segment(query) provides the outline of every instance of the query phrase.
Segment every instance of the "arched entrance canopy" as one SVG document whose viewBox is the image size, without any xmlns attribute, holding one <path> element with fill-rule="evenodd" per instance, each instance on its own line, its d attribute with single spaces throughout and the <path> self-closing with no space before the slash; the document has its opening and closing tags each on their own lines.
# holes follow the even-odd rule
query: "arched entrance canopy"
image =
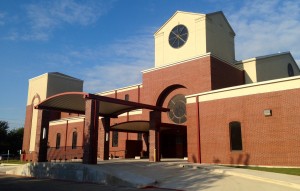
<svg viewBox="0 0 300 191">
<path fill-rule="evenodd" d="M 97 164 L 98 144 L 98 130 L 99 116 L 104 117 L 101 119 L 103 127 L 102 137 L 100 145 L 104 148 L 100 151 L 103 160 L 109 160 L 109 142 L 110 118 L 114 118 L 123 113 L 138 109 L 146 109 L 150 110 L 150 121 L 149 133 L 153 140 L 150 145 L 150 149 L 154 151 L 149 156 L 149 160 L 154 161 L 159 161 L 160 157 L 158 143 L 158 137 L 161 121 L 161 112 L 166 112 L 170 109 L 159 106 L 155 106 L 134 102 L 112 98 L 88 93 L 82 92 L 67 92 L 52 96 L 43 101 L 34 108 L 44 110 L 52 110 L 62 112 L 76 113 L 85 115 L 83 160 L 83 163 L 88 164 Z M 47 158 L 47 137 L 40 145 L 41 154 L 40 155 L 41 161 Z M 45 128 L 46 121 L 49 123 L 49 119 L 43 118 L 41 120 L 40 128 Z"/>
<path fill-rule="evenodd" d="M 34 108 L 44 110 L 53 110 L 63 112 L 75 113 L 80 114 L 85 114 L 85 103 L 86 99 L 97 100 L 99 103 L 99 116 L 106 117 L 115 118 L 119 115 L 123 113 L 138 109 L 147 109 L 155 111 L 166 112 L 170 109 L 158 106 L 154 106 L 135 102 L 122 100 L 88 93 L 84 92 L 67 92 L 65 93 L 57 94 L 48 98 L 40 103 Z"/>
<path fill-rule="evenodd" d="M 150 128 L 150 121 L 136 120 L 138 121 L 129 121 L 113 125 L 110 127 L 110 131 L 128 132 L 141 133 L 145 133 L 149 132 Z M 183 125 L 170 124 L 166 123 L 161 123 L 160 125 L 160 129 L 161 131 L 171 129 L 184 129 L 187 127 Z"/>
</svg>

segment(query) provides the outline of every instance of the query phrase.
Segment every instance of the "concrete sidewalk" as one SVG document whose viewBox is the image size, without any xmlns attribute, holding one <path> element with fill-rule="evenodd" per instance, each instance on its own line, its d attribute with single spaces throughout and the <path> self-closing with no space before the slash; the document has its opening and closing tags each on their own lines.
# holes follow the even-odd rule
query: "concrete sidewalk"
<svg viewBox="0 0 300 191">
<path fill-rule="evenodd" d="M 284 174 L 267 172 L 261 171 L 230 167 L 215 165 L 201 164 L 197 164 L 189 163 L 183 160 L 166 160 L 159 163 L 151 163 L 147 161 L 137 160 L 109 160 L 111 161 L 101 162 L 99 165 L 108 170 L 111 169 L 117 169 L 120 171 L 124 171 L 150 178 L 155 180 L 157 186 L 168 188 L 184 188 L 192 186 L 198 181 L 189 181 L 195 179 L 196 176 L 201 180 L 212 182 L 212 180 L 224 178 L 226 176 L 233 176 L 266 183 L 273 184 L 290 188 L 300 190 L 300 176 L 288 175 Z"/>
<path fill-rule="evenodd" d="M 99 162 L 98 165 L 85 165 L 78 163 L 43 163 L 18 167 L 14 170 L 7 173 L 11 174 L 31 176 L 29 169 L 35 169 L 34 175 L 41 178 L 49 178 L 63 180 L 82 182 L 89 182 L 109 184 L 140 188 L 154 187 L 161 188 L 181 190 L 247 190 L 300 190 L 300 177 L 296 176 L 252 170 L 214 165 L 208 165 L 188 163 L 183 160 L 164 160 L 158 163 L 150 162 L 146 160 L 121 160 L 116 159 L 112 160 Z"/>
<path fill-rule="evenodd" d="M 300 190 L 300 176 L 290 175 L 285 174 L 268 172 L 255 170 L 251 170 L 240 168 L 229 167 L 216 165 L 194 164 L 185 164 L 180 164 L 180 166 L 184 168 L 202 169 L 206 170 L 210 172 L 227 175 L 237 176 L 240 177 L 254 180 L 261 181 L 274 184 L 288 187 L 298 189 Z"/>
</svg>

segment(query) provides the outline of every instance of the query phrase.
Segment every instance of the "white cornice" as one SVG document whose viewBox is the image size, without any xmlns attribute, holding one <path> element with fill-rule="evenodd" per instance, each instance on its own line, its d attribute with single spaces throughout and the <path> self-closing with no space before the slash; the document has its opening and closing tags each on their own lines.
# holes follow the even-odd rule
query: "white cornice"
<svg viewBox="0 0 300 191">
<path fill-rule="evenodd" d="M 127 90 L 137 89 L 138 87 L 142 88 L 142 83 L 138 84 L 137 84 L 124 87 L 112 90 L 101 92 L 95 94 L 98 95 L 103 95 L 101 96 L 109 95 L 115 93 L 115 91 L 120 92 L 129 91 Z"/>
<path fill-rule="evenodd" d="M 216 56 L 210 52 L 208 53 L 206 53 L 198 56 L 183 60 L 176 62 L 161 66 L 148 69 L 141 71 L 142 73 L 146 73 L 162 69 L 170 67 L 181 64 L 191 61 L 210 56 L 215 58 L 237 69 L 242 70 L 244 70 L 240 68 L 240 67 L 230 63 Z"/>
<path fill-rule="evenodd" d="M 290 54 L 289 50 L 288 52 L 285 52 L 272 54 L 261 56 L 251 58 L 243 60 L 238 61 L 234 64 L 237 64 L 235 65 L 242 64 L 253 61 L 258 60 L 264 59 L 272 57 L 280 56 L 286 54 Z"/>
<path fill-rule="evenodd" d="M 196 97 L 199 97 L 199 102 L 206 101 L 228 98 L 244 96 L 265 93 L 295 89 L 296 89 L 300 88 L 300 76 L 296 76 L 292 77 L 289 77 L 280 79 L 272 80 L 261 82 L 249 84 L 220 89 L 196 94 L 188 95 L 186 96 L 187 100 L 187 103 L 195 103 L 196 99 Z"/>
</svg>

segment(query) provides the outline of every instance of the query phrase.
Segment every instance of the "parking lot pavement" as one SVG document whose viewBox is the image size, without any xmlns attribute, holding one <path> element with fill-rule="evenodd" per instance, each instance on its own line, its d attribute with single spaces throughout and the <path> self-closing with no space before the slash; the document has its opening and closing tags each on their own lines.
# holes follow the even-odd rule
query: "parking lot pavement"
<svg viewBox="0 0 300 191">
<path fill-rule="evenodd" d="M 141 189 L 129 187 L 124 187 L 109 185 L 99 184 L 85 183 L 81 183 L 69 181 L 64 181 L 49 179 L 38 179 L 30 177 L 17 176 L 4 174 L 5 172 L 12 169 L 17 166 L 0 166 L 0 191 L 30 191 L 34 190 L 35 191 L 68 191 L 72 190 L 81 191 L 134 191 L 140 191 L 145 189 Z M 166 189 L 151 188 L 147 188 L 146 191 L 166 191 Z"/>
<path fill-rule="evenodd" d="M 216 191 L 258 191 L 262 190 L 283 191 L 295 191 L 300 189 L 297 187 L 290 186 L 281 182 L 269 181 L 271 177 L 274 180 L 279 180 L 278 177 L 287 177 L 287 175 L 265 173 L 246 170 L 237 173 L 235 168 L 216 167 L 218 171 L 223 170 L 221 173 L 214 170 L 207 169 L 203 167 L 199 168 L 184 168 L 177 163 L 170 163 L 166 162 L 156 163 L 152 163 L 140 161 L 121 161 L 110 161 L 99 163 L 97 166 L 107 170 L 116 170 L 121 173 L 128 172 L 158 180 L 156 186 L 160 188 L 147 188 L 146 191 L 157 190 L 186 190 L 191 191 L 195 190 Z M 34 191 L 50 191 L 54 190 L 59 191 L 74 190 L 78 191 L 85 190 L 95 191 L 102 190 L 119 190 L 124 191 L 131 190 L 136 191 L 142 189 L 128 187 L 112 186 L 100 184 L 83 183 L 45 179 L 39 179 L 2 174 L 4 170 L 12 167 L 8 166 L 0 167 L 0 191 L 18 191 L 20 190 L 25 191 L 34 189 Z M 300 177 L 294 176 L 288 176 L 291 182 L 295 182 Z M 259 175 L 268 179 L 254 179 L 252 173 Z M 251 175 L 251 177 L 246 176 L 244 175 Z"/>
</svg>

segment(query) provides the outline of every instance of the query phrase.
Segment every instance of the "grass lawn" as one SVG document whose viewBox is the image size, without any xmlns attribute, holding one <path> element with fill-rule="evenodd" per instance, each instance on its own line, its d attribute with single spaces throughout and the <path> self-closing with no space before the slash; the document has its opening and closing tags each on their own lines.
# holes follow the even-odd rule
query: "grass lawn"
<svg viewBox="0 0 300 191">
<path fill-rule="evenodd" d="M 23 161 L 25 162 L 18 160 L 2 160 L 1 159 L 0 164 L 2 163 L 9 164 L 24 164 L 29 162 Z"/>
<path fill-rule="evenodd" d="M 262 167 L 257 167 L 241 166 L 231 166 L 231 167 L 247 169 L 254 170 L 264 171 L 278 173 L 294 175 L 300 176 L 300 168 L 278 168 Z"/>
</svg>

